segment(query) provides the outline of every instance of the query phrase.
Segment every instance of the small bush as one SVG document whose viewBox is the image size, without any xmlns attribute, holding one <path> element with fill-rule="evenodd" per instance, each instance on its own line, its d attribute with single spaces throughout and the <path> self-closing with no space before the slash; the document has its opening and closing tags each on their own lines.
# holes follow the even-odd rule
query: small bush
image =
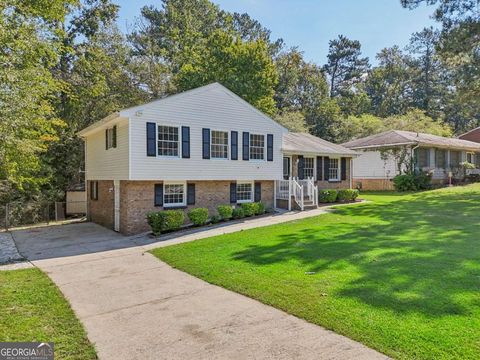
<svg viewBox="0 0 480 360">
<path fill-rule="evenodd" d="M 257 215 L 261 215 L 265 213 L 265 205 L 261 202 L 256 202 L 255 205 L 255 209 L 254 214 Z"/>
<path fill-rule="evenodd" d="M 204 225 L 207 223 L 208 219 L 208 209 L 206 208 L 194 208 L 188 212 L 188 216 L 190 220 L 195 226 L 199 226 Z"/>
<path fill-rule="evenodd" d="M 210 219 L 210 222 L 213 224 L 219 223 L 221 221 L 221 217 L 218 215 L 212 215 Z"/>
<path fill-rule="evenodd" d="M 354 201 L 358 196 L 359 195 L 359 191 L 356 189 L 342 189 L 344 190 L 339 190 L 337 196 L 337 201 L 342 202 Z"/>
<path fill-rule="evenodd" d="M 241 206 L 244 212 L 244 215 L 248 217 L 251 216 L 255 215 L 255 211 L 257 207 L 256 204 L 257 203 L 242 203 Z"/>
<path fill-rule="evenodd" d="M 397 191 L 411 191 L 426 190 L 431 188 L 431 181 L 432 175 L 424 172 L 416 174 L 404 174 L 395 176 L 393 180 L 394 186 Z"/>
<path fill-rule="evenodd" d="M 334 189 L 325 189 L 327 190 L 323 190 L 319 191 L 319 202 L 324 203 L 332 203 L 336 201 L 337 199 L 338 191 Z"/>
<path fill-rule="evenodd" d="M 166 211 L 152 212 L 147 213 L 147 221 L 152 230 L 155 235 L 161 234 L 162 232 L 176 230 L 180 228 L 183 224 L 185 219 L 183 210 L 164 210 Z"/>
<path fill-rule="evenodd" d="M 244 209 L 242 207 L 238 207 L 238 208 L 233 209 L 233 211 L 232 215 L 234 219 L 240 219 L 245 217 Z"/>
<path fill-rule="evenodd" d="M 228 220 L 232 218 L 233 213 L 233 209 L 231 205 L 219 205 L 217 208 L 218 214 L 219 214 L 221 219 L 224 220 Z"/>
</svg>

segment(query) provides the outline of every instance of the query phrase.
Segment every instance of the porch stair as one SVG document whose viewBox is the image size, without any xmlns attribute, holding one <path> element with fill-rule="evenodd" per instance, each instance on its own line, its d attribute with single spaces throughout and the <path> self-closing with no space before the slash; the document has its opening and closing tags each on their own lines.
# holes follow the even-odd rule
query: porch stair
<svg viewBox="0 0 480 360">
<path fill-rule="evenodd" d="M 276 199 L 284 200 L 288 201 L 288 210 L 296 208 L 302 211 L 305 210 L 314 209 L 318 207 L 318 189 L 313 178 L 301 179 L 291 177 L 287 180 L 277 180 L 275 183 L 275 187 Z"/>
</svg>

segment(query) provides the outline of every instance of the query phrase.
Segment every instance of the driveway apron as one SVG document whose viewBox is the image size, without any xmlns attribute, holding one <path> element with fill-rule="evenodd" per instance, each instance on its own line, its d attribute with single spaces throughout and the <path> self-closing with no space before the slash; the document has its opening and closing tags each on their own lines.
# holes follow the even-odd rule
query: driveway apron
<svg viewBox="0 0 480 360">
<path fill-rule="evenodd" d="M 92 223 L 85 223 L 18 231 L 13 234 L 20 252 L 49 275 L 61 290 L 86 328 L 89 338 L 95 345 L 100 359 L 385 359 L 385 356 L 354 341 L 241 295 L 207 283 L 199 279 L 172 268 L 145 251 L 153 247 L 191 240 L 212 235 L 208 232 L 180 237 L 159 244 L 147 245 L 146 238 L 127 238 Z"/>
</svg>

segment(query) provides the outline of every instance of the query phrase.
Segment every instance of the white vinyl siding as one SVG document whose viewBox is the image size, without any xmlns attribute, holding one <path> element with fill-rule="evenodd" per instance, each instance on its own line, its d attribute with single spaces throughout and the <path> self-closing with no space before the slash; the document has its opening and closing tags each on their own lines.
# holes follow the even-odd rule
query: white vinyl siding
<svg viewBox="0 0 480 360">
<path fill-rule="evenodd" d="M 86 180 L 127 180 L 129 176 L 129 125 L 127 119 L 122 119 L 117 125 L 117 147 L 105 150 L 105 127 L 86 137 L 85 141 L 86 163 Z M 142 147 L 145 148 L 145 142 Z"/>
<path fill-rule="evenodd" d="M 381 152 L 373 150 L 355 150 L 362 154 L 358 157 L 353 159 L 353 177 L 361 179 L 391 179 L 397 175 L 397 165 L 394 159 L 389 157 L 387 160 L 382 159 Z"/>
<path fill-rule="evenodd" d="M 173 96 L 122 112 L 126 116 L 130 116 L 131 128 L 130 138 L 132 143 L 130 148 L 131 180 L 159 180 L 176 181 L 185 179 L 192 180 L 267 180 L 282 179 L 282 168 L 283 158 L 281 150 L 283 134 L 287 131 L 252 108 L 220 86 L 216 85 Z M 181 158 L 181 140 L 179 158 L 154 157 L 146 157 L 146 122 L 154 122 L 159 125 L 180 127 L 187 125 L 190 129 L 190 158 Z M 238 131 L 238 160 L 230 160 L 222 161 L 221 165 L 212 158 L 208 159 L 202 159 L 202 128 L 227 131 L 230 141 L 231 131 Z M 242 160 L 243 131 L 252 134 L 264 134 L 266 147 L 266 134 L 273 134 L 274 138 L 273 157 L 274 161 L 246 161 Z"/>
</svg>

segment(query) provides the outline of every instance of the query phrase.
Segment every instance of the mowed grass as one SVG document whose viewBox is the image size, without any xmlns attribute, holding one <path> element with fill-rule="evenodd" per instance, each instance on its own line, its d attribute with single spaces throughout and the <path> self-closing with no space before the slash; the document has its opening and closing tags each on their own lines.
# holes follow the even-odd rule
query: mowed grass
<svg viewBox="0 0 480 360">
<path fill-rule="evenodd" d="M 333 213 L 307 219 L 235 233 L 153 250 L 153 254 L 173 266 L 209 282 L 251 297 L 361 342 L 390 356 L 401 359 L 480 359 L 480 184 L 411 194 L 382 193 L 362 195 L 371 202 L 345 207 L 340 207 Z"/>
<path fill-rule="evenodd" d="M 60 291 L 46 275 L 36 268 L 30 269 L 7 271 L 0 271 L 0 342 L 22 342 L 26 341 L 49 342 L 55 342 L 55 359 L 97 359 L 95 349 L 88 339 L 84 329 Z"/>
</svg>

